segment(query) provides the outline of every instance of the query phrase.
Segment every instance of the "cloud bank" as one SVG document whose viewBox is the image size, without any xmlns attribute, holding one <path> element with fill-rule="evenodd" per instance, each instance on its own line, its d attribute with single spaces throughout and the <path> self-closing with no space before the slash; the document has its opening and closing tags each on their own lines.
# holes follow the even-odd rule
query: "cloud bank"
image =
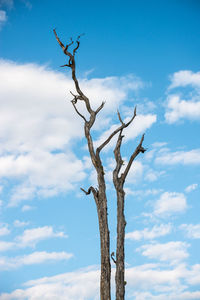
<svg viewBox="0 0 200 300">
<path fill-rule="evenodd" d="M 0 74 L 2 79 L 0 83 L 0 109 L 1 113 L 0 124 L 0 178 L 15 179 L 17 183 L 12 190 L 8 205 L 11 207 L 19 205 L 21 202 L 36 196 L 43 197 L 47 197 L 56 195 L 60 193 L 69 191 L 74 189 L 75 185 L 86 177 L 83 162 L 75 154 L 74 150 L 76 141 L 81 141 L 83 134 L 82 121 L 76 114 L 70 102 L 71 98 L 70 91 L 74 91 L 73 83 L 70 76 L 50 70 L 46 67 L 33 64 L 17 64 L 10 61 L 0 60 Z M 106 100 L 105 108 L 102 112 L 94 130 L 106 129 L 112 124 L 112 120 L 108 116 L 116 112 L 118 107 L 123 104 L 127 98 L 129 93 L 138 91 L 143 85 L 142 81 L 133 75 L 124 77 L 110 77 L 99 79 L 80 79 L 80 85 L 85 92 L 91 99 L 92 107 L 97 108 L 103 100 Z M 135 136 L 152 125 L 155 121 L 155 116 L 142 116 L 144 123 L 139 120 L 142 127 L 135 130 L 130 134 L 130 138 Z M 102 120 L 108 120 L 108 122 L 103 123 Z"/>
</svg>

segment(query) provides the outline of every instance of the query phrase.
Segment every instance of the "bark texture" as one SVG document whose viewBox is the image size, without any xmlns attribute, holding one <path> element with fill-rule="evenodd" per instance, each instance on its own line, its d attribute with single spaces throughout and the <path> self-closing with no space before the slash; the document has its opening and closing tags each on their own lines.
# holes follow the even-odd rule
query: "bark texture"
<svg viewBox="0 0 200 300">
<path fill-rule="evenodd" d="M 113 182 L 116 190 L 117 198 L 117 239 L 116 262 L 115 260 L 116 266 L 115 282 L 116 284 L 116 300 L 124 300 L 125 294 L 125 287 L 126 283 L 125 278 L 125 267 L 124 263 L 125 259 L 125 253 L 124 249 L 125 241 L 125 230 L 126 222 L 124 212 L 124 199 L 125 201 L 124 183 L 129 171 L 134 160 L 140 152 L 144 153 L 145 150 L 142 145 L 144 139 L 144 135 L 143 135 L 139 144 L 131 156 L 127 165 L 124 172 L 120 176 L 120 171 L 123 164 L 124 163 L 122 159 L 120 149 L 121 151 L 121 145 L 123 137 L 122 133 L 123 129 L 129 125 L 134 119 L 136 115 L 136 109 L 130 123 L 124 124 L 121 119 L 120 115 L 118 112 L 119 119 L 124 127 L 120 131 L 114 152 L 116 163 L 116 167 L 113 172 Z"/>
<path fill-rule="evenodd" d="M 98 188 L 90 187 L 86 190 L 82 188 L 81 189 L 86 195 L 93 194 L 96 205 L 98 218 L 100 237 L 101 266 L 100 289 L 100 300 L 111 300 L 111 267 L 110 258 L 113 260 L 116 265 L 116 274 L 115 278 L 116 286 L 116 300 L 124 300 L 125 295 L 124 264 L 125 255 L 124 252 L 124 247 L 125 229 L 126 223 L 124 213 L 124 201 L 125 197 L 124 186 L 125 180 L 133 162 L 136 157 L 140 152 L 144 153 L 145 150 L 142 146 L 144 135 L 143 135 L 139 144 L 131 156 L 123 173 L 119 174 L 123 163 L 120 151 L 123 137 L 122 133 L 124 129 L 130 125 L 136 116 L 136 107 L 130 121 L 126 123 L 123 122 L 119 112 L 118 111 L 118 116 L 120 124 L 118 128 L 112 132 L 100 146 L 94 149 L 94 146 L 91 134 L 91 129 L 95 122 L 97 114 L 99 113 L 104 106 L 104 102 L 95 110 L 92 109 L 90 101 L 80 88 L 78 80 L 76 76 L 76 72 L 75 55 L 80 45 L 80 37 L 79 35 L 75 42 L 71 38 L 71 42 L 65 45 L 61 42 L 54 28 L 54 33 L 57 41 L 67 57 L 68 62 L 64 65 L 60 66 L 70 68 L 75 87 L 75 93 L 71 92 L 73 98 L 71 102 L 77 114 L 83 119 L 85 136 L 92 163 L 96 171 L 97 176 Z M 117 240 L 116 261 L 114 258 L 114 252 L 110 255 L 110 235 L 108 221 L 106 187 L 104 170 L 100 154 L 101 150 L 108 144 L 115 135 L 119 135 L 117 141 L 114 151 L 116 166 L 113 172 L 113 182 L 116 190 L 117 200 Z M 85 106 L 90 118 L 86 118 L 78 109 L 76 105 L 78 101 L 82 101 Z M 71 51 L 68 49 L 71 45 Z"/>
</svg>

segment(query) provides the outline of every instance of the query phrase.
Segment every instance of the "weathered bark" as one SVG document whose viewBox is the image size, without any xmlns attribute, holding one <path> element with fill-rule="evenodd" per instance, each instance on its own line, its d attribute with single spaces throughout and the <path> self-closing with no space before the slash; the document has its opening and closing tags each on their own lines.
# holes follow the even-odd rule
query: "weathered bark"
<svg viewBox="0 0 200 300">
<path fill-rule="evenodd" d="M 99 188 L 99 202 L 97 208 L 99 224 L 100 237 L 101 257 L 101 269 L 100 290 L 100 299 L 103 300 L 107 299 L 111 299 L 110 291 L 111 289 L 110 285 L 111 275 L 110 254 L 110 235 L 108 227 L 107 212 L 107 202 L 104 188 Z"/>
<path fill-rule="evenodd" d="M 118 187 L 117 190 L 117 240 L 116 261 L 116 273 L 115 277 L 116 285 L 116 300 L 120 300 L 124 299 L 125 293 L 125 288 L 124 271 L 125 273 L 124 258 L 125 256 L 124 249 L 125 228 L 126 224 L 124 213 L 124 200 L 125 194 L 123 188 L 124 187 Z"/>
<path fill-rule="evenodd" d="M 124 300 L 125 294 L 125 284 L 126 286 L 125 277 L 125 264 L 124 266 L 125 258 L 125 252 L 124 248 L 125 242 L 125 230 L 126 222 L 124 212 L 124 199 L 125 201 L 124 183 L 129 171 L 134 160 L 140 152 L 144 153 L 145 150 L 142 145 L 144 138 L 144 134 L 142 137 L 139 144 L 131 156 L 126 167 L 124 172 L 120 175 L 121 168 L 124 163 L 122 159 L 120 149 L 121 151 L 121 146 L 123 137 L 122 133 L 123 129 L 131 123 L 124 124 L 118 111 L 118 116 L 120 121 L 124 127 L 120 131 L 114 152 L 116 162 L 116 166 L 113 172 L 113 182 L 116 190 L 117 198 L 117 237 L 116 262 L 115 260 L 116 266 L 115 282 L 116 284 L 116 300 Z M 132 122 L 136 115 L 136 109 L 134 115 L 130 122 Z"/>
</svg>

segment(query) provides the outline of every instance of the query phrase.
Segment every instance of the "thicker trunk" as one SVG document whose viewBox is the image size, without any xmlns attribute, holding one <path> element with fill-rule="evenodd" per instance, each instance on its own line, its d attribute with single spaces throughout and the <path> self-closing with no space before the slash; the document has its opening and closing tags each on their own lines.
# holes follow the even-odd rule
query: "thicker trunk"
<svg viewBox="0 0 200 300">
<path fill-rule="evenodd" d="M 126 224 L 124 213 L 124 200 L 125 194 L 123 188 L 124 187 L 118 187 L 117 190 L 117 240 L 116 261 L 116 273 L 115 277 L 116 287 L 116 300 L 124 300 L 125 294 L 125 289 L 124 270 L 124 261 L 125 257 L 124 250 L 125 228 Z"/>
</svg>

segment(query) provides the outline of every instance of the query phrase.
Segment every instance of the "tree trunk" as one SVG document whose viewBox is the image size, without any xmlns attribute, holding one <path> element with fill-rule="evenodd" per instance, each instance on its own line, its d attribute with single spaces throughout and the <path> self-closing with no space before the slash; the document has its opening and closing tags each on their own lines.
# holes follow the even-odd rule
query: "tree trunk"
<svg viewBox="0 0 200 300">
<path fill-rule="evenodd" d="M 110 257 L 110 235 L 108 225 L 107 201 L 106 192 L 106 187 L 104 178 L 103 167 L 101 167 L 98 173 L 98 183 L 99 187 L 98 196 L 98 201 L 96 201 L 97 207 L 98 216 L 99 224 L 100 239 L 101 259 L 101 268 L 100 289 L 100 299 L 103 300 L 109 300 L 111 299 L 110 290 L 111 272 Z"/>
<path fill-rule="evenodd" d="M 100 299 L 103 300 L 109 300 L 111 299 L 110 290 L 111 268 L 110 261 L 110 242 L 108 226 L 107 219 L 107 211 L 103 207 L 99 207 L 98 210 L 99 228 L 100 234 L 100 238 L 101 258 L 101 268 L 100 289 Z M 102 198 L 102 202 L 106 201 Z"/>
<path fill-rule="evenodd" d="M 124 213 L 124 200 L 125 194 L 122 186 L 117 188 L 117 240 L 116 261 L 116 272 L 115 276 L 116 288 L 116 300 L 124 300 L 125 292 L 124 267 L 124 261 L 125 257 L 124 250 L 125 228 L 126 224 Z"/>
</svg>

